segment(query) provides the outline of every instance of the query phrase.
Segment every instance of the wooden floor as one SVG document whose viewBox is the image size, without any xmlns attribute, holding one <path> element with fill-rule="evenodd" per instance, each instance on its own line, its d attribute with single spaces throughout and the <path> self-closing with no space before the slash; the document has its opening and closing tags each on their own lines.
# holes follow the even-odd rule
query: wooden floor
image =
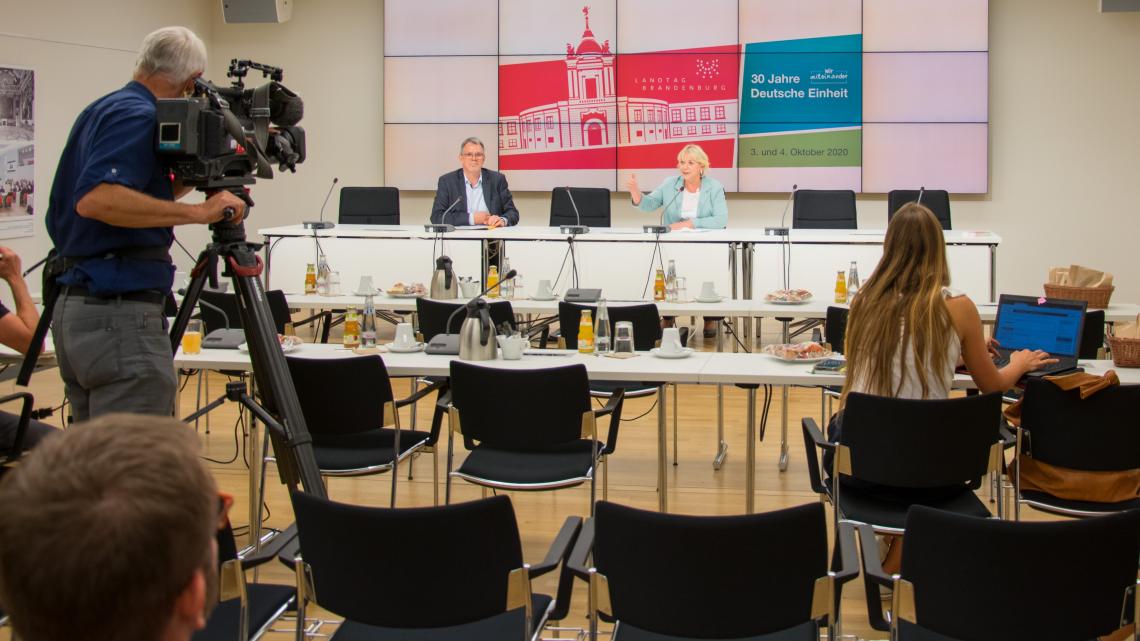
<svg viewBox="0 0 1140 641">
<path fill-rule="evenodd" d="M 719 472 L 711 464 L 716 451 L 716 386 L 679 386 L 679 413 L 678 460 L 668 468 L 670 512 L 712 515 L 738 514 L 744 512 L 745 391 L 730 386 L 724 388 L 726 440 L 730 446 L 727 461 Z M 795 387 L 791 392 L 789 419 L 790 464 L 785 472 L 778 471 L 780 408 L 778 389 L 764 439 L 757 448 L 756 510 L 764 511 L 818 501 L 808 484 L 802 437 L 799 426 L 800 416 L 820 416 L 820 391 Z M 656 509 L 657 421 L 653 398 L 626 401 L 621 429 L 615 454 L 610 458 L 609 500 L 647 509 Z M 199 426 L 203 451 L 221 488 L 237 497 L 231 516 L 235 527 L 248 524 L 248 474 L 244 441 L 234 405 L 227 403 L 211 414 L 208 433 L 204 420 Z M 589 487 L 550 492 L 509 494 L 516 509 L 526 560 L 539 561 L 566 516 L 587 514 Z M 378 506 L 388 505 L 391 475 L 329 480 L 329 498 L 348 503 Z M 414 480 L 408 481 L 404 467 L 398 485 L 398 507 L 427 506 L 433 502 L 431 455 L 423 455 L 414 464 Z M 844 595 L 842 616 L 843 632 L 866 638 L 884 638 L 888 635 L 869 629 L 861 586 L 854 581 Z M 286 488 L 279 483 L 271 467 L 267 485 L 268 527 L 283 528 L 293 521 Z M 45 370 L 34 377 L 32 388 L 39 407 L 62 402 L 62 389 L 56 370 Z M 584 583 L 578 581 L 570 616 L 562 625 L 578 627 L 585 626 L 586 596 Z M 480 498 L 481 489 L 457 480 L 453 490 L 453 502 Z M 292 583 L 292 575 L 283 568 L 272 565 L 258 576 L 261 581 Z M 182 394 L 182 415 L 188 414 L 195 405 L 196 378 L 190 378 Z M 226 377 L 211 373 L 209 387 L 214 397 L 222 392 Z M 538 580 L 537 590 L 553 594 L 556 573 Z M 425 427 L 430 416 L 430 403 L 421 403 L 420 425 Z M 407 380 L 399 380 L 395 392 L 400 398 L 408 393 Z M 273 632 L 264 638 L 274 640 L 292 639 L 291 634 Z M 440 452 L 441 482 L 445 453 Z M 290 629 L 291 621 L 277 626 Z M 669 451 L 672 457 L 673 444 L 670 436 Z M 667 405 L 671 420 L 672 400 Z"/>
</svg>

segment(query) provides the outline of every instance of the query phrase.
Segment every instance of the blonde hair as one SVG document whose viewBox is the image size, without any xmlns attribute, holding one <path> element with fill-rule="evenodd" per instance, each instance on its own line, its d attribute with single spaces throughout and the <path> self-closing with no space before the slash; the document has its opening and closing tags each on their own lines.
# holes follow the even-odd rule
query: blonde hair
<svg viewBox="0 0 1140 641">
<path fill-rule="evenodd" d="M 701 166 L 701 174 L 708 170 L 710 164 L 708 156 L 700 146 L 695 144 L 686 144 L 680 151 L 677 156 L 678 163 L 682 162 L 685 155 L 691 155 L 696 162 Z"/>
<path fill-rule="evenodd" d="M 182 84 L 205 71 L 207 58 L 205 45 L 195 33 L 186 27 L 172 26 L 159 29 L 147 35 L 142 42 L 139 54 L 136 60 L 135 73 L 144 77 L 159 74 L 165 76 L 168 81 L 174 84 Z"/>
<path fill-rule="evenodd" d="M 927 207 L 911 202 L 900 208 L 888 225 L 882 258 L 873 273 L 859 290 L 851 305 L 845 338 L 848 368 L 843 394 L 844 401 L 853 381 L 860 381 L 868 393 L 886 396 L 896 396 L 899 390 L 892 388 L 896 353 L 903 354 L 913 350 L 917 378 L 925 398 L 929 392 L 928 373 L 944 371 L 951 366 L 945 347 L 950 333 L 954 331 L 942 290 L 951 283 L 941 224 Z M 899 382 L 906 379 L 907 358 L 899 358 Z"/>
</svg>

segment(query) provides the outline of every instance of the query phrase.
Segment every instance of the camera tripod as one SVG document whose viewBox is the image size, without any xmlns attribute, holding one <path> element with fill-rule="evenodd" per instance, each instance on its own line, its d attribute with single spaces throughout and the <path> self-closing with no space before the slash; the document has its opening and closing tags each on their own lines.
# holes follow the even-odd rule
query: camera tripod
<svg viewBox="0 0 1140 641">
<path fill-rule="evenodd" d="M 313 450 L 312 443 L 289 370 L 279 343 L 261 280 L 262 264 L 256 253 L 261 244 L 247 242 L 243 223 L 218 222 L 211 225 L 212 240 L 200 254 L 184 298 L 170 331 L 172 349 L 175 353 L 207 280 L 216 286 L 218 259 L 224 259 L 222 275 L 232 278 L 238 305 L 239 315 L 249 349 L 255 383 L 260 393 L 261 406 L 248 392 L 243 383 L 229 383 L 225 395 L 195 413 L 196 417 L 228 400 L 239 402 L 267 426 L 267 433 L 272 442 L 281 481 L 294 490 L 299 482 L 307 493 L 327 497 Z M 252 205 L 243 187 L 225 187 L 230 191 Z M 251 494 L 250 502 L 258 500 Z M 251 533 L 256 526 L 251 522 Z"/>
</svg>

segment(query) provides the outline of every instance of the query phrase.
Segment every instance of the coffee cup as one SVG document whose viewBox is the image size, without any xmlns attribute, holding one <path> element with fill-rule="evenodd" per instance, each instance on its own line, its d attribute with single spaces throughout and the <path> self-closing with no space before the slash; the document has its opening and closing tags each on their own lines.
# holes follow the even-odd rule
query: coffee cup
<svg viewBox="0 0 1140 641">
<path fill-rule="evenodd" d="M 460 280 L 459 283 L 461 291 L 463 297 L 468 299 L 473 298 L 480 293 L 480 282 L 472 280 Z"/>
<path fill-rule="evenodd" d="M 504 360 L 520 360 L 528 342 L 523 336 L 503 336 L 501 335 L 497 337 L 497 341 L 502 351 L 502 356 Z"/>
<path fill-rule="evenodd" d="M 376 289 L 373 283 L 373 279 L 371 275 L 365 275 L 360 278 L 359 284 L 356 290 L 356 293 L 361 295 L 374 294 Z"/>
<path fill-rule="evenodd" d="M 393 343 L 398 347 L 403 348 L 411 348 L 415 343 L 415 337 L 411 323 L 403 322 L 397 324 Z"/>
<path fill-rule="evenodd" d="M 719 299 L 719 296 L 716 291 L 714 281 L 704 281 L 701 286 L 700 295 L 700 299 L 706 300 Z"/>
<path fill-rule="evenodd" d="M 671 327 L 662 329 L 662 335 L 660 345 L 660 352 L 664 354 L 675 354 L 681 352 L 682 348 L 681 343 L 679 329 L 675 327 Z"/>
<path fill-rule="evenodd" d="M 535 294 L 535 298 L 544 299 L 548 299 L 554 297 L 550 280 L 539 280 Z"/>
</svg>

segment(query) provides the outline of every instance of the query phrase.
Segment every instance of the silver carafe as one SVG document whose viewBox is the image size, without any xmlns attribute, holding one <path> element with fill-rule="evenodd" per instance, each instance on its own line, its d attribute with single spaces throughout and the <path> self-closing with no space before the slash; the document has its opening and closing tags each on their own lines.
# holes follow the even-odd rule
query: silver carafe
<svg viewBox="0 0 1140 641">
<path fill-rule="evenodd" d="M 459 338 L 459 359 L 464 360 L 478 361 L 489 360 L 497 359 L 497 344 L 494 327 L 490 317 L 487 300 L 479 298 L 466 304 L 467 315 L 460 329 Z"/>
<path fill-rule="evenodd" d="M 452 268 L 452 261 L 447 255 L 441 255 L 436 260 L 436 267 L 431 280 L 429 293 L 430 298 L 440 300 L 455 299 L 459 298 L 459 285 Z"/>
</svg>

